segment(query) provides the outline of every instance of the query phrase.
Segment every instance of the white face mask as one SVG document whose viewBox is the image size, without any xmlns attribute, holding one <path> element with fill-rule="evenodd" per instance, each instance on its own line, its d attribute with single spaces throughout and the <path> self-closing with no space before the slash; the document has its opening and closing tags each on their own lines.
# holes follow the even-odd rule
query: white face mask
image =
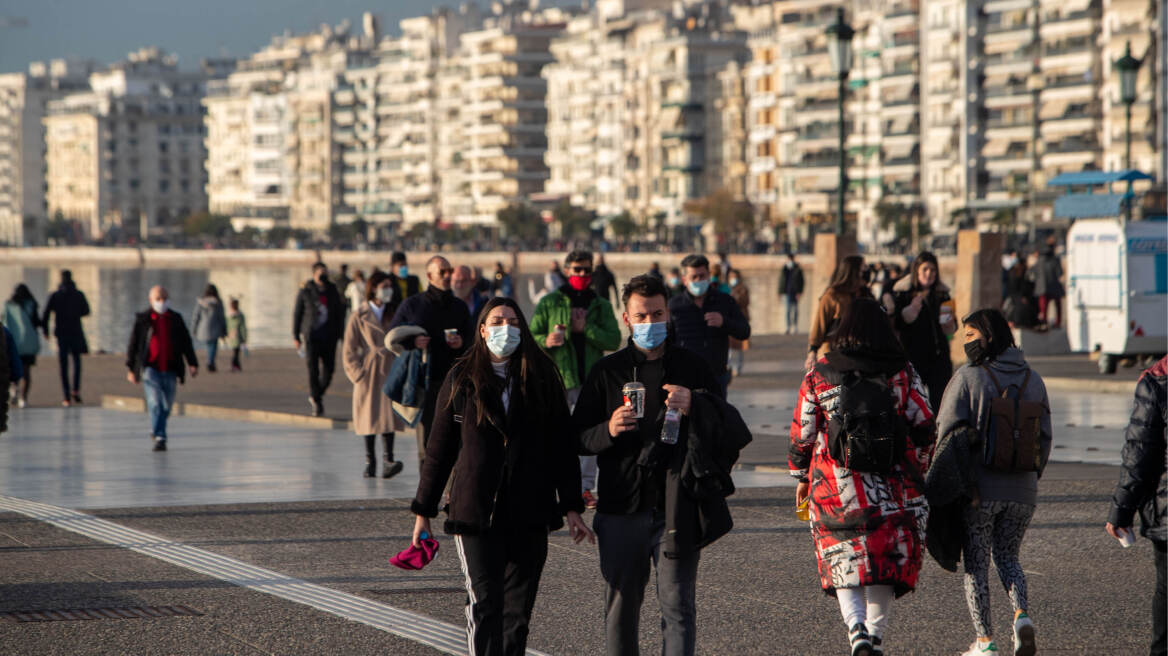
<svg viewBox="0 0 1168 656">
<path fill-rule="evenodd" d="M 504 358 L 509 357 L 519 346 L 521 339 L 520 327 L 507 325 L 488 326 L 486 342 L 489 351 L 497 357 Z"/>
<path fill-rule="evenodd" d="M 151 301 L 151 307 L 154 312 L 158 314 L 164 314 L 167 310 L 169 306 L 169 303 L 167 299 L 161 299 L 163 300 Z"/>
<path fill-rule="evenodd" d="M 385 288 L 379 288 L 377 291 L 377 299 L 382 303 L 388 303 L 392 301 L 394 296 L 394 289 L 387 287 Z"/>
</svg>

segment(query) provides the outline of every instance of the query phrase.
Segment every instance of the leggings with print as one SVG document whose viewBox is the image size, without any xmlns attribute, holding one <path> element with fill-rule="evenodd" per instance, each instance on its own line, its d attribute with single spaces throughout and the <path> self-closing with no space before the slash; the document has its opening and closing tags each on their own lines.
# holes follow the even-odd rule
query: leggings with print
<svg viewBox="0 0 1168 656">
<path fill-rule="evenodd" d="M 1026 579 L 1018 558 L 1021 543 L 1035 509 L 1033 505 L 1013 502 L 991 501 L 965 510 L 966 532 L 963 556 L 965 565 L 964 588 L 967 602 L 973 623 L 980 637 L 991 637 L 992 625 L 990 609 L 989 570 L 991 555 L 1001 581 L 1011 600 L 1014 610 L 1027 610 Z"/>
</svg>

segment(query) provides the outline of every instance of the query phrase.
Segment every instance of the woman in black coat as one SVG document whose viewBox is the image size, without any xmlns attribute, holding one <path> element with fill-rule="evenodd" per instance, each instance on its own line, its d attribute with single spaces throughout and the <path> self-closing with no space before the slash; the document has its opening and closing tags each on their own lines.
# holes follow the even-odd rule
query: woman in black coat
<svg viewBox="0 0 1168 656">
<path fill-rule="evenodd" d="M 596 539 L 579 515 L 583 511 L 576 434 L 572 431 L 564 390 L 553 361 L 538 347 L 516 302 L 502 297 L 490 299 L 479 314 L 472 348 L 456 362 L 441 388 L 412 511 L 417 515 L 412 541 L 418 546 L 422 533 L 430 533 L 430 519 L 436 516 L 448 480 L 453 473 L 444 532 L 453 535 L 465 578 L 468 595 L 468 630 L 474 654 L 522 655 L 526 649 L 528 626 L 547 552 L 548 533 L 563 526 L 565 517 L 573 540 Z"/>
<path fill-rule="evenodd" d="M 940 281 L 938 261 L 931 252 L 924 251 L 914 260 L 909 274 L 895 283 L 891 296 L 894 324 L 911 363 L 928 390 L 930 407 L 936 413 L 946 386 L 953 372 L 949 351 L 949 338 L 958 328 L 948 287 Z"/>
</svg>

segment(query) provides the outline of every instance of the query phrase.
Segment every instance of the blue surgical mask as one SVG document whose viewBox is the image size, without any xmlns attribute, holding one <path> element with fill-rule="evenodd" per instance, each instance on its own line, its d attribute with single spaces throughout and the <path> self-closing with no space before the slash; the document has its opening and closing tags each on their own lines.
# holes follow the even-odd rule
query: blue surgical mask
<svg viewBox="0 0 1168 656">
<path fill-rule="evenodd" d="M 687 287 L 690 293 L 694 296 L 704 296 L 708 291 L 710 284 L 710 280 L 702 280 L 698 281 L 694 281 L 687 284 Z"/>
<path fill-rule="evenodd" d="M 668 283 L 670 287 L 677 287 L 680 283 L 680 279 L 675 276 L 669 278 Z"/>
<path fill-rule="evenodd" d="M 404 278 L 408 277 L 409 273 L 408 266 L 402 265 L 398 267 L 397 273 L 399 277 Z"/>
<path fill-rule="evenodd" d="M 509 325 L 487 326 L 487 333 L 486 344 L 489 351 L 497 357 L 504 358 L 509 357 L 519 346 L 521 339 L 521 332 L 519 327 Z"/>
<path fill-rule="evenodd" d="M 635 344 L 642 349 L 647 350 L 653 350 L 660 346 L 665 340 L 667 336 L 667 322 L 655 322 L 651 323 L 631 324 L 632 338 Z"/>
</svg>

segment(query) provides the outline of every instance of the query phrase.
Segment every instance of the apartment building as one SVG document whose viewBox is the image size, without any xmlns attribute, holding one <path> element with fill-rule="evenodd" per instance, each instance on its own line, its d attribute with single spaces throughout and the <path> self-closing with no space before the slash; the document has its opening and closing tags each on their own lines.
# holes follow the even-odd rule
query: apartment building
<svg viewBox="0 0 1168 656">
<path fill-rule="evenodd" d="M 201 103 L 207 72 L 180 72 L 175 58 L 155 48 L 145 48 L 130 54 L 128 59 L 89 76 L 90 92 L 72 94 L 49 102 L 45 119 L 47 213 L 82 222 L 91 238 L 135 235 L 142 237 L 175 233 L 186 215 L 207 209 L 204 133 Z"/>
<path fill-rule="evenodd" d="M 27 73 L 0 74 L 0 244 L 19 245 L 41 241 L 49 214 L 45 198 L 45 130 L 43 122 L 48 102 L 68 94 L 88 90 L 89 76 L 96 68 L 95 62 L 58 59 L 47 62 L 36 62 L 31 64 Z"/>
</svg>

